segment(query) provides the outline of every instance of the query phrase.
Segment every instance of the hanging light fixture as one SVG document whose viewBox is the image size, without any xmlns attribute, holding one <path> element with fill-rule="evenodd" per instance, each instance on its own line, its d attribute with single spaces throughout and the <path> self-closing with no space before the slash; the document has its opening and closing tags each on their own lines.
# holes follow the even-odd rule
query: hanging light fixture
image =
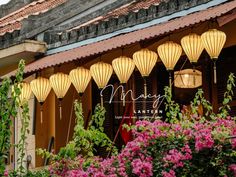
<svg viewBox="0 0 236 177">
<path fill-rule="evenodd" d="M 90 71 L 91 75 L 96 83 L 98 87 L 100 90 L 104 88 L 107 84 L 113 72 L 112 66 L 110 64 L 102 62 L 99 62 L 94 64 L 90 67 Z M 101 106 L 103 106 L 103 95 L 99 95 L 101 96 Z"/>
<path fill-rule="evenodd" d="M 204 32 L 201 36 L 201 40 L 202 38 L 203 45 L 207 52 L 210 56 L 214 63 L 214 82 L 216 85 L 217 80 L 216 73 L 216 61 L 218 58 L 220 53 L 223 48 L 224 45 L 226 41 L 226 34 L 223 32 L 216 29 L 211 29 L 206 32 Z"/>
<path fill-rule="evenodd" d="M 81 98 L 83 94 L 89 83 L 91 79 L 91 75 L 89 70 L 82 67 L 78 67 L 78 68 L 71 70 L 69 74 L 70 79 L 72 83 L 76 89 L 80 96 Z"/>
<path fill-rule="evenodd" d="M 172 82 L 171 73 L 174 69 L 174 68 L 182 53 L 182 49 L 180 45 L 172 41 L 168 41 L 158 47 L 157 50 L 160 57 L 167 70 L 169 71 L 169 83 L 171 89 Z"/>
<path fill-rule="evenodd" d="M 21 91 L 21 94 L 19 96 L 20 105 L 22 106 L 23 105 L 29 101 L 31 94 L 32 93 L 31 88 L 29 83 L 24 83 L 26 82 L 20 84 Z"/>
<path fill-rule="evenodd" d="M 37 99 L 40 104 L 41 120 L 41 124 L 43 121 L 43 117 L 42 112 L 43 114 L 42 106 L 48 95 L 51 89 L 50 83 L 48 79 L 42 77 L 38 77 L 38 78 L 31 81 L 30 84 L 32 92 L 33 92 Z"/>
<path fill-rule="evenodd" d="M 115 72 L 120 82 L 123 86 L 124 87 L 123 89 L 125 90 L 125 85 L 128 81 L 131 75 L 132 74 L 135 67 L 135 65 L 132 59 L 128 57 L 124 56 L 121 56 L 117 58 L 112 61 L 112 65 Z M 123 99 L 123 106 L 125 106 L 125 96 Z"/>
<path fill-rule="evenodd" d="M 135 64 L 142 76 L 144 80 L 144 95 L 146 99 L 147 93 L 147 89 L 146 78 L 149 76 L 157 61 L 157 57 L 158 57 L 156 53 L 146 48 L 138 51 L 133 54 L 133 59 Z"/>
<path fill-rule="evenodd" d="M 202 84 L 202 74 L 201 72 L 197 70 L 193 71 L 193 69 L 185 69 L 183 70 L 174 72 L 175 79 L 174 82 L 175 87 L 182 88 L 196 88 L 201 86 Z"/>
<path fill-rule="evenodd" d="M 55 74 L 54 74 L 49 78 L 50 84 L 56 95 L 59 100 L 59 107 L 60 119 L 62 119 L 62 107 L 61 103 L 69 88 L 71 84 L 71 82 L 68 75 L 60 72 Z"/>
<path fill-rule="evenodd" d="M 195 68 L 195 65 L 197 62 L 204 48 L 202 43 L 201 36 L 194 33 L 192 33 L 188 35 L 183 37 L 181 40 L 181 44 L 184 51 L 190 61 L 193 65 Z"/>
</svg>

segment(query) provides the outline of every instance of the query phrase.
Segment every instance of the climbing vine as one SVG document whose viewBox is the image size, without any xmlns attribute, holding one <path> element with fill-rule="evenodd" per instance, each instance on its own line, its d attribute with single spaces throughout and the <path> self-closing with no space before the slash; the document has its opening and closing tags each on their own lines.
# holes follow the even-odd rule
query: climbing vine
<svg viewBox="0 0 236 177">
<path fill-rule="evenodd" d="M 17 145 L 16 146 L 18 150 L 18 157 L 17 162 L 18 166 L 17 170 L 17 174 L 21 176 L 26 173 L 26 170 L 24 166 L 25 151 L 26 146 L 26 142 L 27 134 L 29 134 L 29 120 L 30 122 L 29 110 L 28 103 L 24 103 L 21 107 L 22 111 L 20 118 L 21 118 L 21 126 L 20 135 L 20 139 Z"/>
<path fill-rule="evenodd" d="M 222 104 L 222 105 L 219 109 L 218 117 L 226 118 L 229 114 L 230 109 L 231 111 L 229 103 L 232 101 L 232 98 L 234 94 L 233 95 L 233 90 L 235 87 L 235 76 L 232 72 L 229 76 L 229 77 L 227 81 L 226 92 L 224 94 L 224 98 Z"/>
<path fill-rule="evenodd" d="M 12 124 L 12 119 L 16 117 L 17 113 L 17 110 L 19 106 L 19 101 L 20 89 L 18 86 L 21 81 L 22 83 L 23 77 L 23 73 L 24 67 L 25 65 L 23 60 L 21 60 L 19 64 L 18 70 L 14 81 L 8 78 L 4 78 L 0 86 L 0 176 L 4 176 L 3 175 L 5 168 L 5 160 L 7 160 L 8 155 L 11 144 L 10 145 L 10 140 L 11 132 L 10 128 Z"/>
</svg>

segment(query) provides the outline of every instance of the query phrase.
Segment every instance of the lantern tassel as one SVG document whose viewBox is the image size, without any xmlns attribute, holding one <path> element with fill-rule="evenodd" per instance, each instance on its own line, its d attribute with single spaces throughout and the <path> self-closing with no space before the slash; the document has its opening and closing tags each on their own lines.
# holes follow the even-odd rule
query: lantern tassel
<svg viewBox="0 0 236 177">
<path fill-rule="evenodd" d="M 101 107 L 103 107 L 103 95 L 100 95 L 101 101 Z"/>
<path fill-rule="evenodd" d="M 214 72 L 214 84 L 218 83 L 217 82 L 217 78 L 216 67 L 216 61 L 215 59 L 213 68 Z"/>
<path fill-rule="evenodd" d="M 43 121 L 43 102 L 40 102 L 40 122 L 42 125 Z"/>
<path fill-rule="evenodd" d="M 144 83 L 144 96 L 146 100 L 147 97 L 147 86 L 146 77 L 143 77 Z"/>
<path fill-rule="evenodd" d="M 170 90 L 172 87 L 172 80 L 171 71 L 169 71 L 169 84 Z"/>
<path fill-rule="evenodd" d="M 59 98 L 59 112 L 60 120 L 62 120 L 62 98 Z"/>
<path fill-rule="evenodd" d="M 123 101 L 123 107 L 125 107 L 125 100 L 126 102 L 125 97 L 125 93 L 126 89 L 125 84 L 126 83 L 122 84 L 123 88 L 122 87 L 123 97 L 122 103 Z"/>
<path fill-rule="evenodd" d="M 193 62 L 193 81 L 194 87 L 196 85 L 196 81 L 195 72 L 195 64 Z"/>
</svg>

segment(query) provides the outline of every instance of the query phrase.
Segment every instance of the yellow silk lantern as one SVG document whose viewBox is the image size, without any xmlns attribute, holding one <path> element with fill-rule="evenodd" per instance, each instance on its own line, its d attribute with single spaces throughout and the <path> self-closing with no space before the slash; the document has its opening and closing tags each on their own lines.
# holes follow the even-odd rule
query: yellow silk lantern
<svg viewBox="0 0 236 177">
<path fill-rule="evenodd" d="M 29 83 L 22 83 L 20 84 L 21 90 L 21 94 L 19 95 L 20 105 L 22 105 L 28 102 L 30 98 L 31 94 L 32 93 L 31 88 Z"/>
<path fill-rule="evenodd" d="M 42 77 L 38 77 L 38 78 L 31 81 L 30 84 L 32 92 L 33 92 L 37 99 L 40 104 L 41 114 L 41 124 L 43 121 L 42 111 L 42 106 L 48 95 L 51 89 L 50 83 L 48 79 Z"/>
<path fill-rule="evenodd" d="M 147 92 L 146 77 L 148 77 L 153 69 L 157 61 L 158 56 L 156 55 L 158 54 L 148 49 L 141 49 L 133 54 L 133 59 L 135 64 L 142 76 L 144 80 L 144 93 L 145 97 L 147 96 Z"/>
<path fill-rule="evenodd" d="M 157 49 L 159 56 L 166 68 L 169 72 L 169 82 L 170 88 L 172 84 L 171 73 L 180 57 L 182 53 L 182 49 L 180 45 L 172 41 L 168 41 L 158 47 Z"/>
<path fill-rule="evenodd" d="M 78 93 L 79 93 L 81 97 L 87 87 L 91 79 L 91 75 L 89 70 L 82 67 L 78 67 L 78 68 L 71 70 L 69 74 L 70 79 L 72 83 L 76 89 Z"/>
<path fill-rule="evenodd" d="M 125 90 L 125 85 L 128 81 L 135 67 L 135 65 L 132 59 L 128 57 L 124 56 L 121 56 L 117 58 L 112 61 L 112 65 L 115 72 L 121 84 L 123 84 L 123 88 L 122 91 Z M 123 106 L 125 106 L 125 96 L 123 99 Z"/>
<path fill-rule="evenodd" d="M 175 79 L 174 82 L 175 87 L 182 88 L 196 88 L 201 86 L 202 84 L 202 73 L 200 71 L 191 69 L 185 69 L 183 70 L 174 72 Z"/>
<path fill-rule="evenodd" d="M 112 76 L 113 70 L 111 65 L 107 63 L 101 62 L 99 62 L 94 64 L 90 67 L 90 71 L 91 75 L 96 83 L 99 89 L 103 89 L 107 84 L 111 76 Z M 101 94 L 101 106 L 103 106 L 103 97 Z"/>
<path fill-rule="evenodd" d="M 218 82 L 217 81 L 216 76 L 216 61 L 218 58 L 220 53 L 223 48 L 224 45 L 226 41 L 226 34 L 223 32 L 216 29 L 211 29 L 206 32 L 204 32 L 201 36 L 201 40 L 202 38 L 203 45 L 207 52 L 209 54 L 211 58 L 214 62 L 214 83 Z"/>
<path fill-rule="evenodd" d="M 112 61 L 112 65 L 115 72 L 121 84 L 123 84 L 127 83 L 135 67 L 135 65 L 132 59 L 125 56 L 121 56 L 117 58 Z"/>
<path fill-rule="evenodd" d="M 133 54 L 133 59 L 136 66 L 140 72 L 142 76 L 143 77 L 147 77 L 149 76 L 157 61 L 157 54 L 154 52 L 148 49 L 141 49 Z"/>
<path fill-rule="evenodd" d="M 196 64 L 204 48 L 202 43 L 201 36 L 198 35 L 194 33 L 192 33 L 188 35 L 183 37 L 181 40 L 181 44 L 184 51 L 191 63 Z"/>
<path fill-rule="evenodd" d="M 56 95 L 59 100 L 60 120 L 62 117 L 62 109 L 61 102 L 64 97 L 66 94 L 71 84 L 71 82 L 68 75 L 63 73 L 58 73 L 54 74 L 49 78 L 50 84 Z"/>
</svg>

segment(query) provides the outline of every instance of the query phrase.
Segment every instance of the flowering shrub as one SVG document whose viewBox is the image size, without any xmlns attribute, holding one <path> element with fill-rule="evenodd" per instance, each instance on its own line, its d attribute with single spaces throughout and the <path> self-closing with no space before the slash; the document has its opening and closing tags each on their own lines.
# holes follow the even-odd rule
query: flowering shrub
<svg viewBox="0 0 236 177">
<path fill-rule="evenodd" d="M 219 118 L 215 121 L 209 121 L 194 123 L 187 121 L 176 123 L 168 123 L 158 120 L 153 122 L 145 121 L 138 121 L 132 132 L 134 136 L 134 140 L 128 143 L 124 149 L 117 155 L 106 159 L 96 158 L 85 159 L 80 156 L 74 161 L 67 161 L 67 166 L 63 166 L 63 170 L 58 171 L 58 167 L 63 163 L 56 163 L 51 166 L 50 171 L 51 175 L 78 177 L 86 177 L 90 176 L 97 177 L 122 177 L 135 176 L 139 177 L 160 176 L 166 177 L 185 176 L 231 176 L 236 175 L 236 142 L 235 140 L 228 137 L 236 135 L 236 123 L 232 118 L 228 117 L 227 119 L 221 119 Z"/>
<path fill-rule="evenodd" d="M 86 156 L 82 153 L 75 158 L 70 158 L 74 156 L 64 156 L 50 166 L 42 176 L 85 177 L 149 177 L 153 176 L 160 177 L 197 177 L 201 176 L 214 177 L 218 176 L 229 177 L 236 176 L 236 137 L 236 124 L 234 118 L 228 116 L 231 108 L 227 105 L 232 99 L 233 94 L 232 89 L 235 85 L 235 76 L 230 74 L 227 84 L 227 90 L 224 96 L 223 106 L 219 110 L 218 114 L 214 114 L 212 106 L 203 96 L 203 91 L 199 89 L 190 105 L 190 110 L 185 109 L 180 112 L 180 106 L 171 99 L 171 90 L 167 88 L 165 90 L 167 118 L 166 121 L 156 120 L 152 122 L 144 120 L 136 122 L 135 126 L 125 126 L 127 130 L 132 131 L 133 137 L 133 141 L 128 142 L 118 155 L 117 154 L 105 159 L 92 156 Z M 72 146 L 66 154 L 72 154 L 77 147 Z M 205 109 L 203 114 L 197 112 L 200 105 Z M 75 136 L 75 140 L 78 138 L 83 138 L 83 136 Z M 104 139 L 101 137 L 100 142 Z M 30 175 L 35 177 L 35 174 Z"/>
</svg>

